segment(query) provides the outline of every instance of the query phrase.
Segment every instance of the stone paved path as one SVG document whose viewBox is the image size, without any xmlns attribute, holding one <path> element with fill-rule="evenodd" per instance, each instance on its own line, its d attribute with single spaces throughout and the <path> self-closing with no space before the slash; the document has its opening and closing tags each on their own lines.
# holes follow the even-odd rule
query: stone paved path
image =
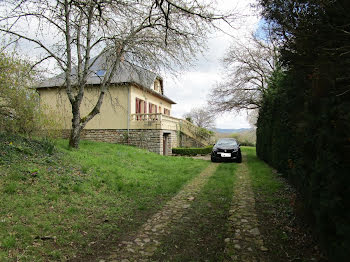
<svg viewBox="0 0 350 262">
<path fill-rule="evenodd" d="M 242 165 L 241 163 L 236 172 L 237 176 L 235 184 L 234 193 L 230 210 L 229 223 L 229 228 L 227 237 L 225 240 L 226 244 L 225 253 L 225 261 L 250 262 L 263 262 L 264 252 L 268 251 L 259 232 L 257 215 L 255 211 L 255 203 L 254 194 L 251 187 L 248 168 L 244 158 Z"/>
<path fill-rule="evenodd" d="M 206 184 L 209 178 L 217 168 L 218 164 L 212 163 L 186 186 L 162 208 L 159 212 L 154 215 L 142 226 L 138 232 L 127 241 L 124 241 L 112 251 L 108 258 L 99 260 L 101 262 L 114 262 L 149 261 L 149 257 L 153 255 L 155 251 L 160 244 L 160 239 L 170 233 L 171 223 L 176 223 L 184 213 L 186 209 L 190 208 L 192 202 L 205 184 Z"/>
</svg>

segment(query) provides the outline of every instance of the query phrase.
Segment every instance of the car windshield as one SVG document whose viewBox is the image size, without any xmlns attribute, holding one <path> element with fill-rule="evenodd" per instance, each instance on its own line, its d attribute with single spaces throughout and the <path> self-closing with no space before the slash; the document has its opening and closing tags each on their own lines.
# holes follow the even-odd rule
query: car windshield
<svg viewBox="0 0 350 262">
<path fill-rule="evenodd" d="M 227 139 L 223 140 L 219 140 L 216 144 L 216 146 L 237 146 L 237 144 L 236 140 L 230 139 Z"/>
</svg>

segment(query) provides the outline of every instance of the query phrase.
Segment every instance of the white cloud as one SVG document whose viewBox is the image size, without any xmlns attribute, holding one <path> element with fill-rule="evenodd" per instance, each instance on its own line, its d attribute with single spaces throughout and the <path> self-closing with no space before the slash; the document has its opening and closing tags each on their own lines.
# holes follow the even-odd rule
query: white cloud
<svg viewBox="0 0 350 262">
<path fill-rule="evenodd" d="M 182 117 L 185 113 L 189 112 L 192 108 L 197 107 L 205 106 L 208 92 L 210 86 L 214 84 L 217 79 L 217 74 L 211 71 L 207 72 L 197 71 L 187 72 L 180 76 L 176 80 L 166 81 L 166 95 L 175 101 L 177 104 L 172 107 L 173 115 L 177 117 Z"/>
<path fill-rule="evenodd" d="M 227 113 L 217 118 L 216 123 L 216 127 L 221 128 L 230 129 L 247 128 L 252 126 L 246 121 L 247 114 L 244 112 L 238 114 L 233 112 L 231 113 Z"/>
</svg>

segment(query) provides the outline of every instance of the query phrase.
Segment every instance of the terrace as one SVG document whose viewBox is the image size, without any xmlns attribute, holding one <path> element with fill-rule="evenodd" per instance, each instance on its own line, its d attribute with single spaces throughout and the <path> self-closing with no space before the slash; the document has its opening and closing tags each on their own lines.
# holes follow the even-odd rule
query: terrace
<svg viewBox="0 0 350 262">
<path fill-rule="evenodd" d="M 131 114 L 130 123 L 130 129 L 151 129 L 168 130 L 172 130 L 181 132 L 186 135 L 196 140 L 204 145 L 208 145 L 210 142 L 210 135 L 204 134 L 200 131 L 203 130 L 197 126 L 186 120 L 177 118 L 159 113 L 151 113 L 143 114 L 139 113 L 137 114 Z"/>
</svg>

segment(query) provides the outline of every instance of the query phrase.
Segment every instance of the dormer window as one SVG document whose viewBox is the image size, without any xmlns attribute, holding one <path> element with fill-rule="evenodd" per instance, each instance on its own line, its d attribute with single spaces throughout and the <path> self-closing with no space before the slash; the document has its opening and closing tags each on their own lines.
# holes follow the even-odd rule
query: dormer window
<svg viewBox="0 0 350 262">
<path fill-rule="evenodd" d="M 100 77 L 101 77 L 105 76 L 106 70 L 101 69 L 97 71 L 96 70 L 96 75 Z"/>
<path fill-rule="evenodd" d="M 157 78 L 154 83 L 154 90 L 159 93 L 161 93 L 161 85 L 159 80 Z"/>
</svg>

